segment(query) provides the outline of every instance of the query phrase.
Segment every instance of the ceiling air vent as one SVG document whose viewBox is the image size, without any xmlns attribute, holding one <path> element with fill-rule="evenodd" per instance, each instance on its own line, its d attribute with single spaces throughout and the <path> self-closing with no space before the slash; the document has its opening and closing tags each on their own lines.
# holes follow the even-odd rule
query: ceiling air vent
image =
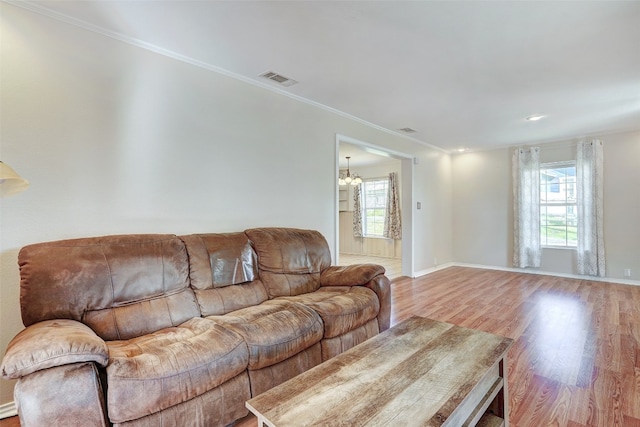
<svg viewBox="0 0 640 427">
<path fill-rule="evenodd" d="M 268 71 L 264 73 L 259 76 L 273 81 L 283 86 L 288 87 L 298 83 L 298 82 L 294 80 L 272 71 Z"/>
<path fill-rule="evenodd" d="M 417 132 L 417 131 L 411 128 L 407 127 L 399 129 L 401 131 L 407 133 L 413 133 Z"/>
</svg>

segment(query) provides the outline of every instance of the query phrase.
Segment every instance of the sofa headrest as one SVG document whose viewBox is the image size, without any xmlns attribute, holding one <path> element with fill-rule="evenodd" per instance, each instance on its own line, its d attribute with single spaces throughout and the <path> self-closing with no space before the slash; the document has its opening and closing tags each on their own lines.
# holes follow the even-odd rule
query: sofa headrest
<svg viewBox="0 0 640 427">
<path fill-rule="evenodd" d="M 195 234 L 180 237 L 185 243 L 189 257 L 191 285 L 203 316 L 222 315 L 237 310 L 262 303 L 268 299 L 268 294 L 263 284 L 258 278 L 256 254 L 251 246 L 247 236 L 242 232 L 226 233 Z"/>
<path fill-rule="evenodd" d="M 319 231 L 289 228 L 260 228 L 250 229 L 245 231 L 257 253 L 260 270 L 275 273 L 298 274 L 319 273 L 331 265 L 331 258 L 328 244 L 323 235 Z"/>
<path fill-rule="evenodd" d="M 23 247 L 18 256 L 21 278 L 21 293 L 20 297 L 22 317 L 25 326 L 44 320 L 62 318 L 84 321 L 85 315 L 97 311 L 107 317 L 107 310 L 128 307 L 139 301 L 160 300 L 165 296 L 172 297 L 185 292 L 190 293 L 188 272 L 189 268 L 186 249 L 182 241 L 175 235 L 144 234 L 96 237 L 40 243 Z M 193 295 L 185 295 L 180 298 L 181 304 L 188 304 L 186 315 L 199 315 Z M 146 313 L 160 326 L 164 321 L 156 318 L 161 314 L 139 312 L 138 323 L 144 323 Z M 186 307 L 169 307 L 165 317 L 173 316 L 176 309 L 180 310 Z M 113 327 L 105 325 L 106 330 Z M 133 318 L 126 322 L 134 322 Z"/>
<path fill-rule="evenodd" d="M 256 255 L 246 235 L 241 232 L 231 233 L 195 234 L 180 237 L 185 243 L 189 256 L 191 284 L 195 289 L 219 288 L 254 281 L 257 277 Z"/>
<path fill-rule="evenodd" d="M 258 257 L 258 269 L 260 278 L 264 284 L 270 297 L 293 296 L 317 290 L 320 286 L 320 273 L 332 264 L 328 244 L 322 235 L 318 231 L 287 228 L 257 228 L 244 231 L 251 241 Z"/>
</svg>

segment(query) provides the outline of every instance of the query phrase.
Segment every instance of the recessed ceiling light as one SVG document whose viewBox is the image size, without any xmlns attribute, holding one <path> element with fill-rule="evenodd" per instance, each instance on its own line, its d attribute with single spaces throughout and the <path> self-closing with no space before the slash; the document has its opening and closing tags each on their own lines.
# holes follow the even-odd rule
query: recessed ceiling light
<svg viewBox="0 0 640 427">
<path fill-rule="evenodd" d="M 527 116 L 525 120 L 530 121 L 537 121 L 545 117 L 545 115 L 537 114 L 535 115 Z"/>
<path fill-rule="evenodd" d="M 466 148 L 462 147 L 460 148 L 458 148 L 457 151 L 461 153 L 466 151 Z"/>
</svg>

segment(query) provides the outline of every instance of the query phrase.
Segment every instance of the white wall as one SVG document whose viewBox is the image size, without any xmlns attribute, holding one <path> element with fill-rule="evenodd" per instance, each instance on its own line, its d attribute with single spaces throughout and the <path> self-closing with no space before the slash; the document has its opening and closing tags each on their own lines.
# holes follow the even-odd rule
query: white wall
<svg viewBox="0 0 640 427">
<path fill-rule="evenodd" d="M 511 237 L 509 223 L 511 219 L 511 212 L 509 208 L 511 187 L 510 176 L 509 150 L 502 149 L 482 152 L 453 155 L 453 245 L 454 261 L 499 266 L 509 266 Z"/>
<path fill-rule="evenodd" d="M 58 239 L 124 233 L 176 233 L 237 231 L 256 226 L 288 226 L 318 229 L 333 247 L 336 216 L 335 153 L 336 133 L 418 157 L 422 161 L 414 167 L 414 199 L 422 201 L 423 209 L 415 212 L 415 270 L 428 268 L 435 253 L 442 262 L 452 261 L 450 230 L 451 197 L 449 155 L 302 102 L 63 23 L 2 2 L 1 29 L 1 158 L 32 183 L 27 191 L 0 201 L 0 356 L 4 354 L 9 341 L 22 327 L 19 308 L 19 273 L 16 263 L 18 248 L 31 243 Z M 0 381 L 0 405 L 12 400 L 12 382 Z"/>
<path fill-rule="evenodd" d="M 512 229 L 513 217 L 511 177 L 511 159 L 513 148 L 453 155 L 453 252 L 455 262 L 503 267 L 512 267 L 513 234 Z M 604 142 L 604 235 L 607 264 L 607 277 L 624 279 L 624 268 L 631 268 L 631 280 L 640 280 L 640 199 L 640 169 L 637 164 L 640 159 L 640 132 L 634 132 L 599 136 Z M 575 250 L 544 248 L 540 270 L 555 273 L 577 274 Z M 541 144 L 541 162 L 547 162 L 574 159 L 577 139 L 549 144 Z"/>
<path fill-rule="evenodd" d="M 623 134 L 611 135 L 603 137 L 604 144 L 604 208 L 605 222 L 604 226 L 605 240 L 605 249 L 607 260 L 607 276 L 623 278 L 624 268 L 630 268 L 632 272 L 631 279 L 640 281 L 640 132 Z"/>
<path fill-rule="evenodd" d="M 419 163 L 414 168 L 413 190 L 414 210 L 417 203 L 421 203 L 421 209 L 414 211 L 414 256 L 416 261 L 415 270 L 424 272 L 435 266 L 448 263 L 456 260 L 453 255 L 452 232 L 453 228 L 452 191 L 452 164 L 450 156 L 443 156 L 436 152 L 425 152 L 418 158 Z"/>
</svg>

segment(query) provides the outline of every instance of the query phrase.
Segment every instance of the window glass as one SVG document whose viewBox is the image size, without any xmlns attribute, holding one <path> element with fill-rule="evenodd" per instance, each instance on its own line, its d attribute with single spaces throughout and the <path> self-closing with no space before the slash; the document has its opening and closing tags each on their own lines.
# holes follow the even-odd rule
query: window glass
<svg viewBox="0 0 640 427">
<path fill-rule="evenodd" d="M 388 187 L 389 179 L 370 179 L 364 181 L 362 185 L 363 187 L 363 232 L 364 236 L 383 237 L 387 198 Z"/>
<path fill-rule="evenodd" d="M 544 164 L 540 167 L 540 218 L 541 246 L 570 247 L 577 247 L 576 182 L 576 173 L 575 162 L 562 162 L 564 163 Z"/>
</svg>

